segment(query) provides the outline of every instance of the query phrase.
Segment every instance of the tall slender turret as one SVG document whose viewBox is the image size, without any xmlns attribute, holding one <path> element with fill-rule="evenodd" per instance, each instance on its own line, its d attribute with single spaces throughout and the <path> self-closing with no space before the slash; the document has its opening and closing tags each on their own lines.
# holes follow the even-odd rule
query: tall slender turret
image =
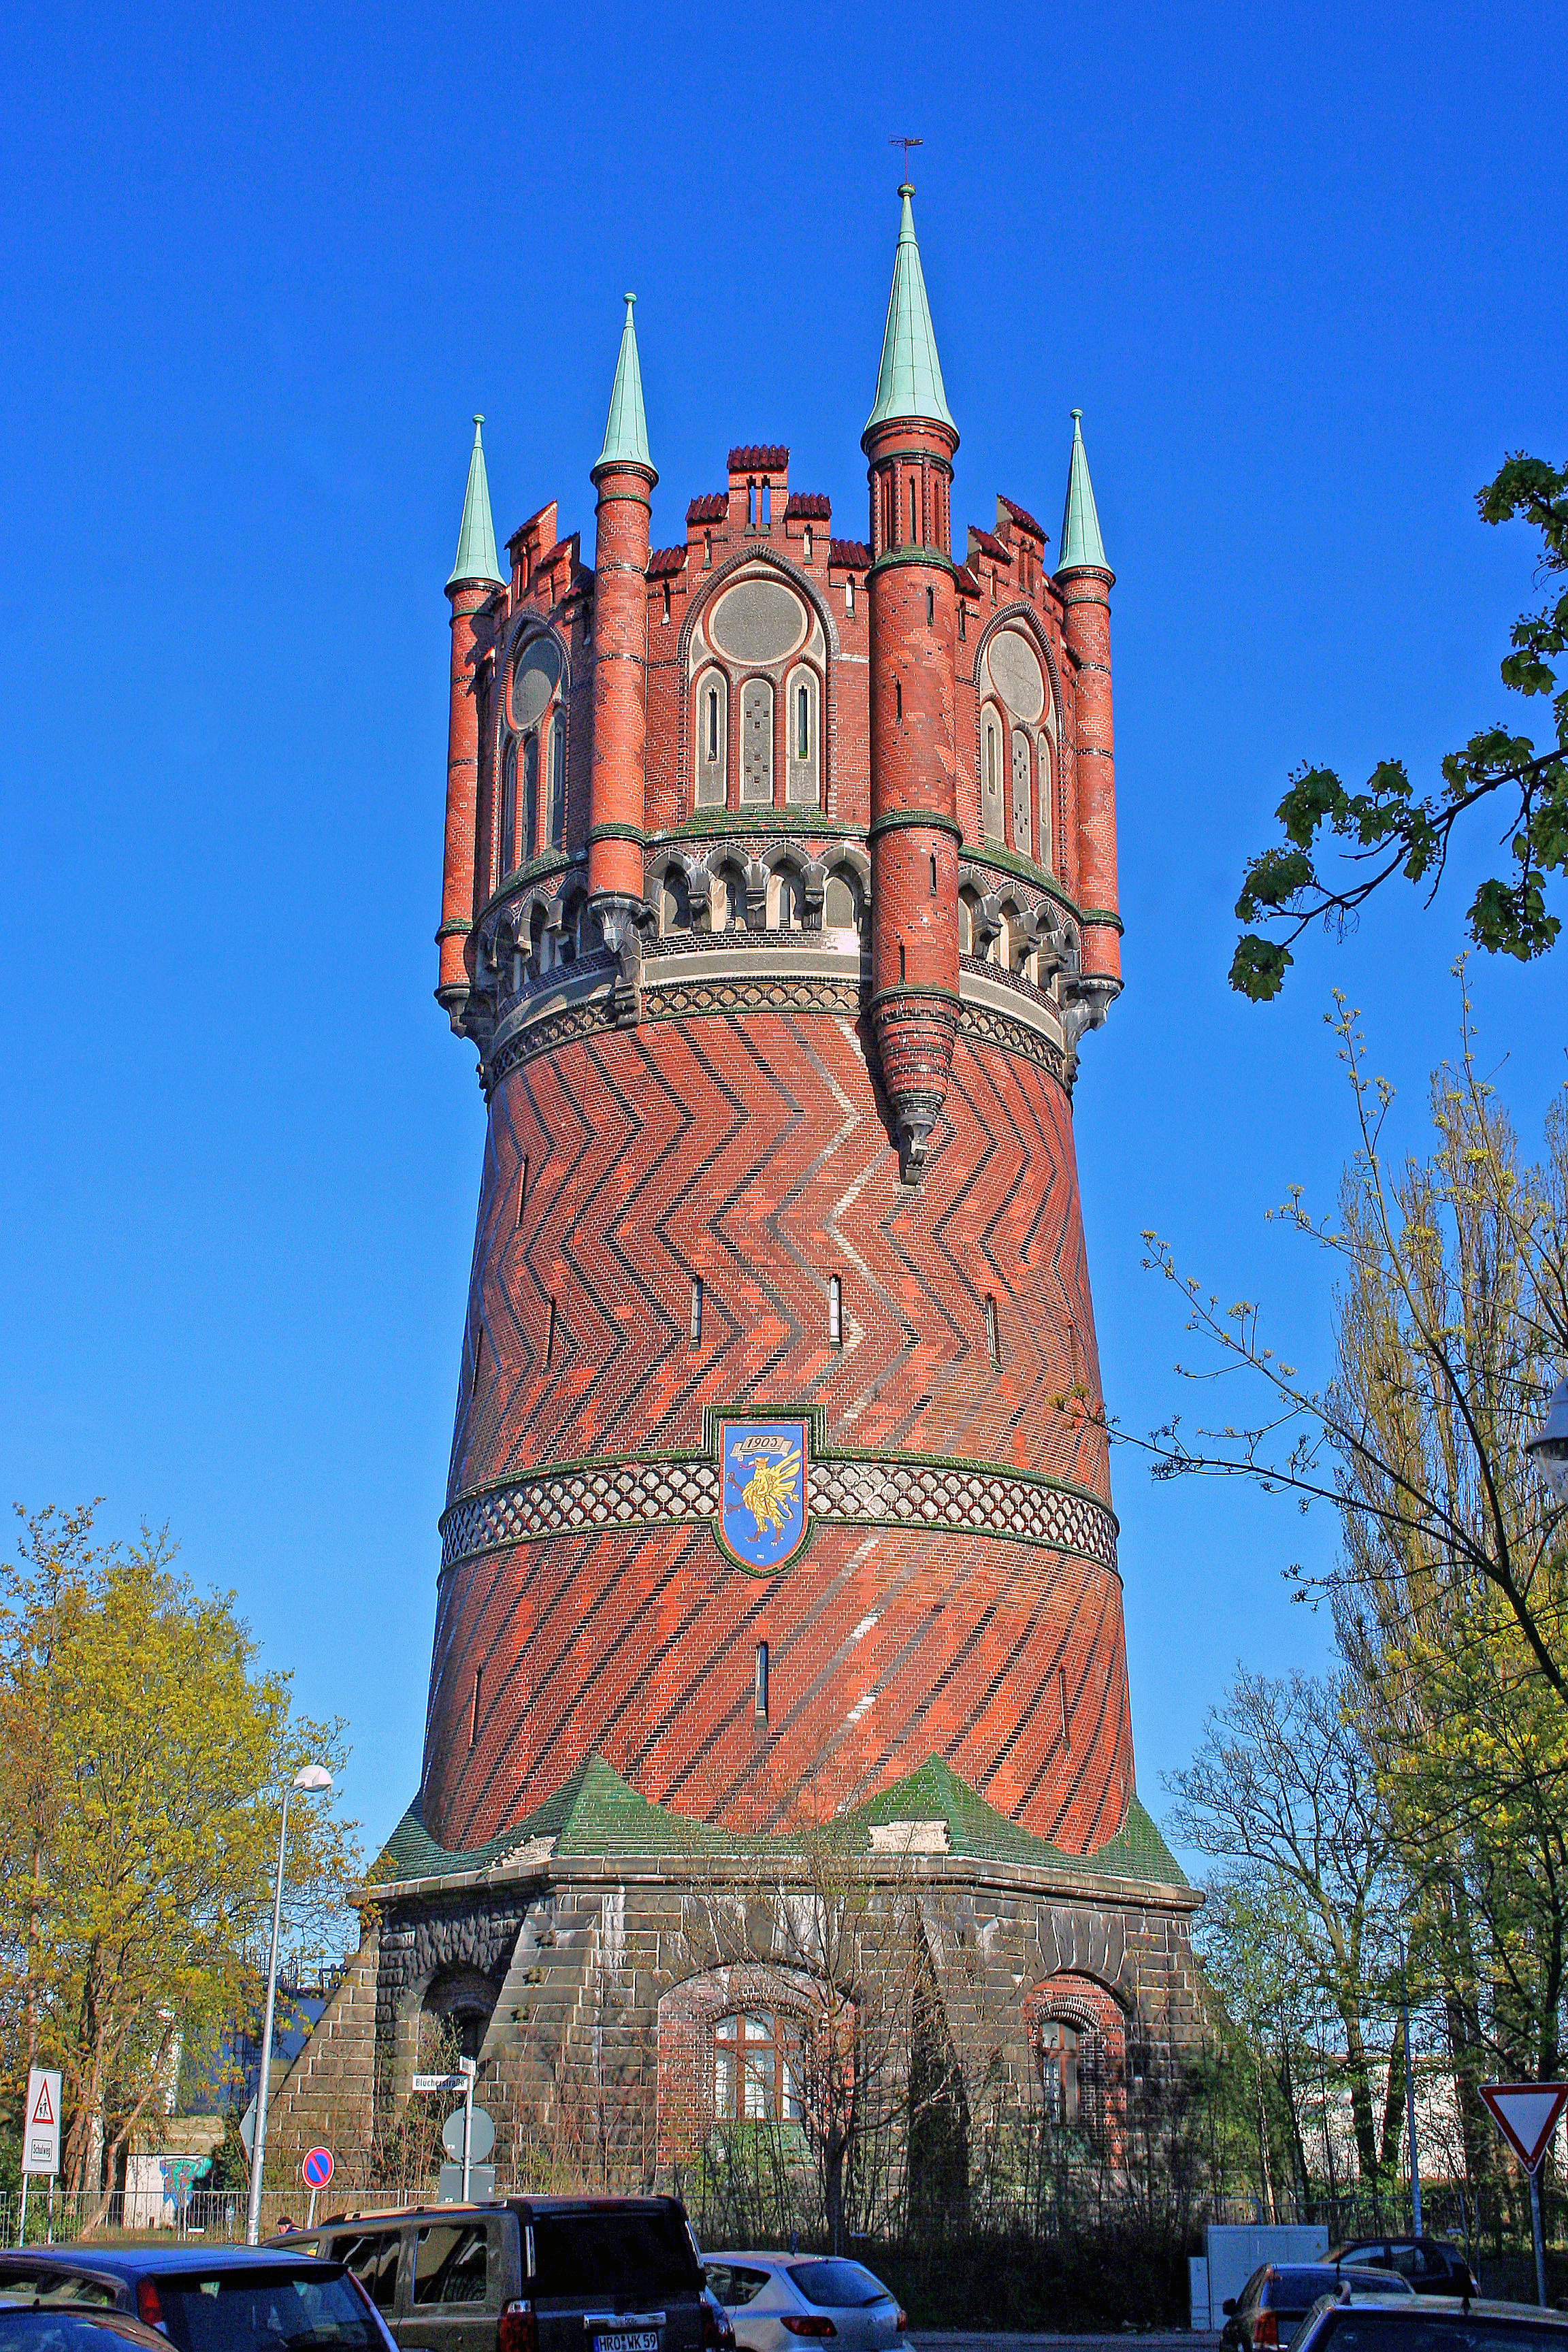
<svg viewBox="0 0 1568 2352">
<path fill-rule="evenodd" d="M 1056 581 L 1064 603 L 1064 636 L 1078 664 L 1075 737 L 1079 890 L 1082 906 L 1081 973 L 1083 982 L 1108 998 L 1121 986 L 1109 597 L 1114 578 L 1105 557 L 1081 431 L 1081 409 L 1074 408 L 1069 470 Z"/>
<path fill-rule="evenodd" d="M 900 187 L 901 215 L 876 400 L 861 441 L 869 462 L 870 522 L 869 838 L 872 872 L 872 1016 L 884 1087 L 896 1123 L 902 1178 L 918 1182 L 931 1133 L 946 1095 L 958 1019 L 957 852 L 961 835 L 956 813 L 953 708 L 955 604 L 950 521 L 952 460 L 960 438 L 946 403 L 912 218 L 912 187 Z"/>
<path fill-rule="evenodd" d="M 464 948 L 473 921 L 479 735 L 478 661 L 480 652 L 477 615 L 500 584 L 481 435 L 483 416 L 477 415 L 457 556 L 445 590 L 452 605 L 448 758 L 442 912 L 437 939 L 439 954 L 437 998 L 457 1028 L 470 993 Z"/>
<path fill-rule="evenodd" d="M 650 495 L 658 477 L 649 458 L 633 315 L 636 295 L 626 293 L 625 320 L 603 450 L 591 476 L 597 491 L 595 607 L 594 729 L 588 845 L 588 892 L 607 945 L 621 949 L 642 905 L 647 637 L 646 582 L 650 543 Z"/>
</svg>

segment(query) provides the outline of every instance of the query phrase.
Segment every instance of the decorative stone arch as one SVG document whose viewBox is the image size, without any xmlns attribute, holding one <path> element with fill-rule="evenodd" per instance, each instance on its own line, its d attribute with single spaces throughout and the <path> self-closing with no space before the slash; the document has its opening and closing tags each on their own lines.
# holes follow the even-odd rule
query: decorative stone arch
<svg viewBox="0 0 1568 2352">
<path fill-rule="evenodd" d="M 1125 2143 L 1128 2043 L 1131 2011 L 1123 1995 L 1101 1979 L 1075 1969 L 1058 1969 L 1037 1984 L 1025 1999 L 1021 2010 L 1030 2057 L 1031 2090 L 1045 2100 L 1041 2063 L 1042 2029 L 1054 2022 L 1070 2027 L 1079 2035 L 1079 2065 L 1089 2076 L 1081 2086 L 1094 2095 L 1106 2134 L 1108 2151 L 1113 2163 L 1121 2163 Z"/>
<path fill-rule="evenodd" d="M 660 2170 L 694 2163 L 707 2143 L 715 2123 L 713 2091 L 717 2025 L 723 2017 L 763 2011 L 797 2024 L 803 2040 L 816 2032 L 825 2009 L 824 1987 L 809 1971 L 785 1966 L 749 1961 L 707 1969 L 671 1987 L 659 2000 L 658 2011 L 658 2160 Z"/>
<path fill-rule="evenodd" d="M 835 931 L 848 928 L 838 921 L 838 911 L 833 902 L 837 896 L 834 885 L 847 877 L 852 886 L 851 896 L 858 894 L 858 915 L 856 926 L 865 945 L 872 896 L 872 870 L 869 857 L 858 844 L 847 843 L 823 854 L 820 866 L 823 893 L 821 927 Z"/>
<path fill-rule="evenodd" d="M 812 862 L 808 851 L 792 842 L 771 846 L 761 856 L 765 876 L 765 918 L 767 929 L 798 931 L 807 929 L 812 898 Z M 819 890 L 815 902 L 820 917 L 821 895 Z"/>
</svg>

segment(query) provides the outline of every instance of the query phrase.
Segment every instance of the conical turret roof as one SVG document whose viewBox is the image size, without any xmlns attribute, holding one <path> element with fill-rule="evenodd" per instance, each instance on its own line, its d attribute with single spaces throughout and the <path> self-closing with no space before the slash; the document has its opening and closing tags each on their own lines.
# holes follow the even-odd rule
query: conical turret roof
<svg viewBox="0 0 1568 2352">
<path fill-rule="evenodd" d="M 912 216 L 912 187 L 905 184 L 900 190 L 901 215 L 876 398 L 866 433 L 889 420 L 935 421 L 958 431 L 947 405 Z"/>
<path fill-rule="evenodd" d="M 628 292 L 625 295 L 626 313 L 603 449 L 592 474 L 595 477 L 603 468 L 631 465 L 645 468 L 658 479 L 649 457 L 637 350 L 633 318 L 636 295 Z"/>
<path fill-rule="evenodd" d="M 1057 573 L 1078 568 L 1110 570 L 1103 547 L 1081 431 L 1081 409 L 1071 410 L 1074 429 Z"/>
<path fill-rule="evenodd" d="M 447 583 L 448 589 L 461 582 L 500 583 L 481 434 L 483 415 L 474 415 L 475 431 L 455 565 Z"/>
</svg>

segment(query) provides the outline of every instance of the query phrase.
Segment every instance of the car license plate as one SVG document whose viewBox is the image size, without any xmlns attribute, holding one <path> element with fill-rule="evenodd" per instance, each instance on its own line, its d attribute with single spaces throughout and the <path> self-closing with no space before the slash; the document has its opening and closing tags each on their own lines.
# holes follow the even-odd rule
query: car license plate
<svg viewBox="0 0 1568 2352">
<path fill-rule="evenodd" d="M 638 2329 L 611 2333 L 596 2333 L 593 2338 L 593 2352 L 659 2352 L 659 2337 L 658 2329 Z"/>
</svg>

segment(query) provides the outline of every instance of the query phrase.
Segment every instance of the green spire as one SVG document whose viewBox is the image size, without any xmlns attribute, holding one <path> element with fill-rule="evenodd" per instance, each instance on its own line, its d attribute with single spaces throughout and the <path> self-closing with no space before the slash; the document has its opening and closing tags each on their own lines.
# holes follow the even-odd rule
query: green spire
<svg viewBox="0 0 1568 2352">
<path fill-rule="evenodd" d="M 647 469 L 657 481 L 648 449 L 637 351 L 633 318 L 636 295 L 629 292 L 625 295 L 626 315 L 603 449 L 592 475 L 595 478 L 600 471 L 612 467 L 635 466 Z"/>
<path fill-rule="evenodd" d="M 1071 410 L 1074 430 L 1057 574 L 1079 567 L 1109 571 L 1100 529 L 1080 425 L 1081 409 Z"/>
<path fill-rule="evenodd" d="M 500 583 L 481 435 L 482 415 L 474 415 L 475 431 L 455 565 L 447 583 L 448 589 L 462 582 Z"/>
<path fill-rule="evenodd" d="M 905 184 L 899 191 L 902 208 L 876 398 L 866 432 L 889 420 L 931 420 L 957 430 L 946 402 L 912 216 L 912 187 Z"/>
</svg>

